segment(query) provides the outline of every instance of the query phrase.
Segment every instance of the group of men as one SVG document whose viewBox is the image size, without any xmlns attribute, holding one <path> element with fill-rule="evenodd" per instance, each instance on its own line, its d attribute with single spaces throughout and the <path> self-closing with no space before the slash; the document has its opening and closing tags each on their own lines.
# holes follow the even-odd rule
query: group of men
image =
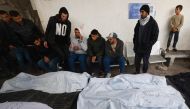
<svg viewBox="0 0 190 109">
<path fill-rule="evenodd" d="M 105 72 L 105 76 L 106 74 L 108 78 L 109 77 L 111 76 L 110 69 L 110 65 L 115 63 L 119 64 L 120 73 L 124 73 L 125 71 L 125 59 L 123 55 L 123 49 L 124 43 L 118 38 L 116 33 L 113 32 L 109 34 L 110 35 L 106 38 L 109 40 L 105 41 L 105 40 L 98 31 L 99 30 L 93 29 L 91 32 L 88 39 L 84 38 L 80 33 L 79 29 L 77 28 L 75 28 L 75 37 L 73 38 L 71 38 L 71 43 L 69 48 L 70 52 L 70 54 L 68 60 L 69 66 L 71 70 L 72 71 L 76 71 L 75 68 L 75 62 L 78 61 L 80 62 L 80 68 L 82 72 L 87 71 L 91 73 L 93 75 L 97 76 L 101 73 Z"/>
<path fill-rule="evenodd" d="M 8 72 L 13 72 L 9 70 L 11 70 L 17 66 L 17 64 L 13 64 L 11 58 L 12 56 L 16 56 L 15 57 L 19 66 L 19 69 L 22 71 L 26 71 L 27 68 L 28 70 L 28 66 L 35 66 L 31 57 L 32 55 L 34 59 L 36 55 L 34 47 L 34 41 L 37 36 L 43 36 L 43 35 L 33 22 L 27 19 L 22 18 L 20 14 L 16 11 L 13 10 L 9 12 L 9 14 L 5 11 L 1 10 L 0 13 L 0 49 L 1 65 L 5 66 L 1 69 L 4 70 L 0 72 L 2 72 L 6 70 Z M 27 64 L 25 63 L 26 61 L 27 63 Z"/>
<path fill-rule="evenodd" d="M 107 41 L 102 37 L 98 30 L 94 29 L 91 32 L 88 38 L 85 38 L 80 31 L 78 27 L 74 29 L 75 36 L 70 38 L 71 28 L 71 23 L 69 20 L 69 15 L 68 11 L 65 7 L 61 7 L 57 15 L 50 17 L 46 30 L 44 34 L 38 29 L 32 21 L 22 18 L 20 14 L 16 11 L 11 11 L 8 13 L 4 11 L 0 10 L 0 16 L 1 20 L 0 25 L 0 30 L 1 34 L 0 39 L 0 57 L 6 57 L 9 50 L 15 54 L 18 63 L 21 71 L 27 71 L 27 64 L 30 66 L 36 67 L 36 66 L 48 72 L 58 71 L 57 70 L 59 63 L 64 63 L 70 71 L 76 72 L 77 61 L 79 62 L 80 72 L 88 72 L 93 75 L 104 71 L 104 76 L 111 77 L 110 69 L 110 65 L 115 63 L 119 64 L 120 73 L 126 73 L 125 60 L 123 53 L 123 49 L 124 45 L 123 41 L 119 39 L 116 33 L 112 32 L 106 37 Z M 148 67 L 149 59 L 152 47 L 158 39 L 159 29 L 157 23 L 152 16 L 149 15 L 150 9 L 148 5 L 143 5 L 140 9 L 140 13 L 141 17 L 138 21 L 135 27 L 134 32 L 134 36 L 133 40 L 134 44 L 135 60 L 136 73 L 140 73 L 140 63 L 143 58 L 143 73 L 147 73 Z M 173 33 L 178 34 L 181 26 L 178 27 L 179 23 L 175 24 L 172 23 L 172 29 L 171 34 Z M 172 22 L 177 22 L 175 17 L 174 19 L 173 17 Z M 175 8 L 181 10 L 183 9 L 179 6 Z M 177 17 L 178 21 L 180 19 Z M 3 60 L 7 60 L 6 58 Z"/>
</svg>

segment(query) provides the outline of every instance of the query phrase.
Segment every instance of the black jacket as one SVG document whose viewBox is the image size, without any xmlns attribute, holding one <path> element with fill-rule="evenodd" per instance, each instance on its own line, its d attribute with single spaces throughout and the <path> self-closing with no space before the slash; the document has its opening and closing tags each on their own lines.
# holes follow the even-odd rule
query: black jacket
<svg viewBox="0 0 190 109">
<path fill-rule="evenodd" d="M 9 34 L 7 33 L 9 33 L 5 27 L 4 22 L 0 21 L 0 55 L 3 53 L 8 51 L 8 47 L 9 43 L 8 38 Z"/>
<path fill-rule="evenodd" d="M 103 37 L 99 36 L 94 42 L 94 39 L 93 41 L 91 37 L 88 38 L 87 43 L 88 46 L 87 53 L 88 56 L 103 56 L 104 55 L 105 43 L 105 39 Z"/>
<path fill-rule="evenodd" d="M 121 40 L 117 38 L 117 44 L 115 50 L 115 52 L 113 51 L 111 45 L 109 41 L 106 41 L 105 48 L 105 56 L 116 57 L 124 56 L 123 55 L 123 48 L 124 44 L 122 40 L 121 42 Z"/>
<path fill-rule="evenodd" d="M 146 22 L 148 23 L 144 25 L 144 30 L 141 35 L 141 43 L 139 43 L 139 33 L 140 23 L 139 19 L 135 27 L 134 32 L 134 36 L 133 40 L 134 46 L 134 52 L 137 53 L 150 53 L 152 49 L 153 44 L 154 45 L 158 38 L 159 30 L 157 23 L 153 18 L 151 15 L 150 18 L 148 22 Z"/>
<path fill-rule="evenodd" d="M 34 41 L 36 37 L 42 37 L 43 35 L 42 33 L 32 21 L 27 19 L 22 19 L 22 23 L 20 24 L 19 24 L 15 22 L 11 22 L 9 25 L 16 35 L 19 40 L 25 45 L 34 45 Z"/>
<path fill-rule="evenodd" d="M 46 39 L 52 47 L 53 49 L 57 51 L 62 58 L 66 58 L 64 57 L 68 56 L 69 52 L 70 39 L 71 27 L 71 22 L 68 20 L 64 21 L 66 22 L 62 22 L 61 23 L 60 18 L 57 14 L 56 16 L 49 17 L 51 18 L 49 19 L 45 34 Z"/>
<path fill-rule="evenodd" d="M 4 46 L 9 47 L 7 46 L 12 45 L 16 47 L 21 46 L 23 46 L 23 44 L 18 38 L 16 34 L 14 34 L 13 30 L 9 27 L 9 23 L 8 23 L 1 21 L 0 22 L 0 45 L 6 47 Z"/>
</svg>

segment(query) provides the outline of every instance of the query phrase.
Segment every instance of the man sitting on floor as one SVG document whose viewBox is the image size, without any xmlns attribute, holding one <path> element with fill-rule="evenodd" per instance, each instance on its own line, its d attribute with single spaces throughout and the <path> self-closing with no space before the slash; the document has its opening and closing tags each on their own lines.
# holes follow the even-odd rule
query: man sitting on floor
<svg viewBox="0 0 190 109">
<path fill-rule="evenodd" d="M 38 67 L 39 67 L 46 72 L 54 72 L 58 70 L 57 67 L 57 66 L 60 62 L 61 59 L 57 52 L 54 50 L 53 50 L 51 46 L 47 44 L 48 45 L 44 46 L 44 42 L 43 41 L 40 37 L 36 37 L 35 41 L 34 41 L 36 53 L 36 55 L 40 58 L 37 63 Z"/>
</svg>

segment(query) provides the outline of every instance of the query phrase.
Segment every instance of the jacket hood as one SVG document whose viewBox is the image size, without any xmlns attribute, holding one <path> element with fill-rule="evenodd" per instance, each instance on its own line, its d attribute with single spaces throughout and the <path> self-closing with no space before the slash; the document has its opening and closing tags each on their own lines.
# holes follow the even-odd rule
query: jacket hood
<svg viewBox="0 0 190 109">
<path fill-rule="evenodd" d="M 57 14 L 55 15 L 57 20 L 60 22 L 61 22 L 61 14 Z M 69 13 L 68 16 L 65 22 L 67 22 L 69 17 Z"/>
</svg>

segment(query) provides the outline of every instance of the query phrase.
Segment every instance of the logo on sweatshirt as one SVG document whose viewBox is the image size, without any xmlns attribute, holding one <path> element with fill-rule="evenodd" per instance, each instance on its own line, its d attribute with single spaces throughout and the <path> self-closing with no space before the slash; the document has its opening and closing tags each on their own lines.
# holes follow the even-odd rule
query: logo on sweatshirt
<svg viewBox="0 0 190 109">
<path fill-rule="evenodd" d="M 65 36 L 66 35 L 67 25 L 59 23 L 56 23 L 56 35 L 63 36 Z"/>
</svg>

